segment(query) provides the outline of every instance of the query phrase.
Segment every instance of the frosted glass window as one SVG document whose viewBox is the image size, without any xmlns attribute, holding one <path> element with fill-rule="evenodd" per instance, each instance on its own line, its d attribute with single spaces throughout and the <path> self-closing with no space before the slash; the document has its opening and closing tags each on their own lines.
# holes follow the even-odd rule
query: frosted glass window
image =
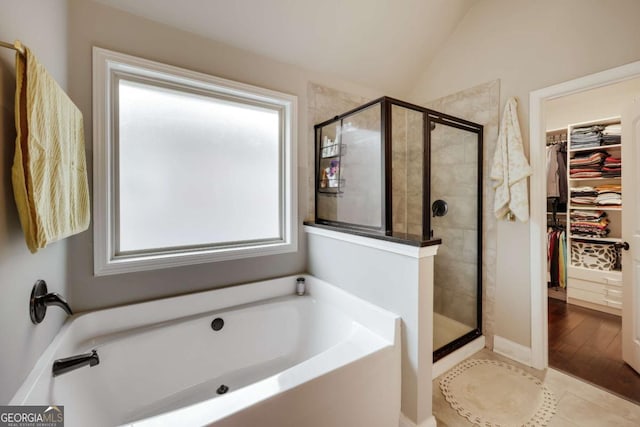
<svg viewBox="0 0 640 427">
<path fill-rule="evenodd" d="M 119 80 L 119 173 L 118 177 L 119 197 L 118 216 L 120 252 L 153 250 L 159 248 L 187 247 L 280 239 L 282 235 L 280 215 L 281 197 L 280 151 L 279 147 L 281 120 L 279 111 L 221 99 L 177 91 L 126 80 Z"/>
<path fill-rule="evenodd" d="M 292 252 L 297 251 L 296 144 L 297 97 L 291 95 L 187 70 L 95 47 L 93 53 L 94 184 L 93 205 L 94 243 L 94 273 L 98 275 L 113 274 Z"/>
</svg>

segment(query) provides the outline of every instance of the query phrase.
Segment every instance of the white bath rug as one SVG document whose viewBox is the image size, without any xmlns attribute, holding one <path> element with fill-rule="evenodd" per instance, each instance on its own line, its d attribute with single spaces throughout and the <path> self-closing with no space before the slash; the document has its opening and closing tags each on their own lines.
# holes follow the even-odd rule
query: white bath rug
<svg viewBox="0 0 640 427">
<path fill-rule="evenodd" d="M 440 388 L 448 403 L 461 415 L 476 425 L 484 427 L 539 426 L 547 426 L 556 411 L 557 402 L 553 394 L 540 380 L 520 369 L 507 363 L 491 360 L 470 359 L 457 365 L 440 380 Z"/>
</svg>

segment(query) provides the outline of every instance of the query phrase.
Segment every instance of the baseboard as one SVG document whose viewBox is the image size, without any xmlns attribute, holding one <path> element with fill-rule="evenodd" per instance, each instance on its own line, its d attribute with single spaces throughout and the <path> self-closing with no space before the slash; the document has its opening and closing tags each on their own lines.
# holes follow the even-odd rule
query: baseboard
<svg viewBox="0 0 640 427">
<path fill-rule="evenodd" d="M 399 427 L 416 427 L 416 424 L 414 423 L 405 416 L 404 414 L 400 413 Z"/>
<path fill-rule="evenodd" d="M 511 341 L 496 335 L 494 338 L 494 347 L 493 351 L 496 353 L 528 366 L 532 366 L 532 352 L 531 348 Z"/>
<path fill-rule="evenodd" d="M 439 360 L 433 364 L 432 373 L 432 378 L 434 379 L 452 368 L 456 365 L 485 347 L 485 336 L 481 336 Z"/>
<path fill-rule="evenodd" d="M 437 427 L 437 423 L 435 418 L 433 415 L 428 418 L 418 425 L 410 420 L 405 416 L 401 412 L 399 423 L 399 427 Z"/>
</svg>

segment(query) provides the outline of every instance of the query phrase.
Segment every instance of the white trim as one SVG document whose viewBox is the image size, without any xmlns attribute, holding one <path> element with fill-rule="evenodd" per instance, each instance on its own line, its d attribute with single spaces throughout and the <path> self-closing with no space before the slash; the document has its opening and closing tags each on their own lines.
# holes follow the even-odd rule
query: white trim
<svg viewBox="0 0 640 427">
<path fill-rule="evenodd" d="M 437 427 L 437 423 L 435 418 L 433 415 L 426 419 L 418 426 L 402 413 L 400 413 L 399 427 Z"/>
<path fill-rule="evenodd" d="M 496 353 L 528 366 L 532 366 L 531 362 L 532 352 L 530 348 L 496 335 L 494 338 L 494 346 L 493 351 Z"/>
<path fill-rule="evenodd" d="M 398 254 L 418 259 L 428 257 L 435 256 L 439 245 L 435 245 L 420 247 L 379 239 L 330 230 L 323 228 L 311 226 L 304 226 L 304 231 L 309 234 L 317 235 L 347 242 L 384 251 Z"/>
<path fill-rule="evenodd" d="M 296 96 L 212 76 L 99 48 L 93 47 L 93 152 L 94 182 L 93 186 L 94 268 L 94 275 L 104 275 L 147 270 L 291 252 L 297 251 L 298 235 L 297 212 L 297 100 Z M 212 247 L 201 249 L 169 251 L 157 254 L 140 254 L 124 256 L 117 256 L 114 232 L 113 192 L 111 175 L 114 169 L 111 144 L 114 130 L 111 126 L 113 88 L 112 81 L 117 74 L 131 74 L 159 81 L 170 82 L 196 91 L 201 90 L 219 93 L 270 105 L 282 109 L 284 118 L 284 132 L 282 142 L 283 157 L 282 212 L 282 238 L 270 242 L 222 247 Z"/>
<path fill-rule="evenodd" d="M 530 135 L 529 140 L 530 152 L 529 157 L 533 173 L 530 179 L 531 193 L 530 239 L 531 243 L 530 257 L 531 273 L 531 366 L 538 369 L 545 369 L 548 365 L 547 297 L 546 278 L 546 206 L 543 202 L 546 198 L 545 128 L 544 105 L 545 101 L 635 78 L 640 76 L 640 61 L 629 64 L 545 88 L 530 92 Z"/>
<path fill-rule="evenodd" d="M 448 371 L 456 365 L 484 348 L 486 344 L 484 334 L 474 340 L 434 363 L 432 370 L 432 378 L 434 379 Z"/>
<path fill-rule="evenodd" d="M 400 413 L 399 426 L 400 427 L 414 427 L 417 426 L 402 413 Z"/>
</svg>

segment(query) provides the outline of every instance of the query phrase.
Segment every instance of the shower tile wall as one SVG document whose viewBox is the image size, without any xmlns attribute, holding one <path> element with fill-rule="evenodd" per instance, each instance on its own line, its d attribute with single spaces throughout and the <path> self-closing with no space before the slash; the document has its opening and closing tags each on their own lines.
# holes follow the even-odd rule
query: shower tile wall
<svg viewBox="0 0 640 427">
<path fill-rule="evenodd" d="M 423 149 L 423 113 L 392 105 L 392 177 L 393 229 L 394 233 L 406 233 L 414 235 L 422 235 L 422 185 Z"/>
<path fill-rule="evenodd" d="M 478 143 L 476 134 L 436 123 L 436 127 L 431 133 L 431 200 L 444 199 L 449 205 L 449 212 L 444 216 L 432 218 L 432 227 L 436 236 L 443 239 L 435 260 L 434 311 L 469 326 L 471 330 L 477 326 L 477 212 L 477 149 Z"/>
<path fill-rule="evenodd" d="M 492 183 L 489 177 L 490 164 L 495 148 L 498 133 L 499 119 L 500 81 L 496 80 L 432 101 L 421 104 L 429 108 L 469 120 L 484 125 L 483 152 L 483 292 L 483 320 L 482 325 L 487 347 L 492 350 L 493 344 L 495 314 L 494 310 L 496 286 L 495 275 L 496 260 L 497 228 L 496 220 L 493 214 L 493 194 Z M 435 292 L 440 292 L 437 288 Z"/>
</svg>

